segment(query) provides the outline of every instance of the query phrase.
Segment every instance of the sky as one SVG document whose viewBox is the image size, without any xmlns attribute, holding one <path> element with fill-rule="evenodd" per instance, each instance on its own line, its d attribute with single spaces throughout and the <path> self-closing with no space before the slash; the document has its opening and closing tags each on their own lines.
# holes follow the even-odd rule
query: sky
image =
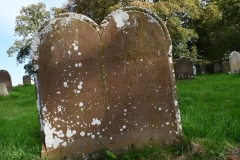
<svg viewBox="0 0 240 160">
<path fill-rule="evenodd" d="M 48 10 L 52 7 L 60 7 L 67 1 L 65 0 L 0 0 L 0 70 L 4 70 L 8 71 L 11 77 L 13 86 L 17 86 L 18 84 L 22 84 L 22 79 L 25 74 L 24 65 L 25 64 L 17 64 L 16 59 L 16 54 L 12 57 L 8 57 L 7 52 L 7 51 L 12 44 L 13 44 L 16 39 L 20 39 L 14 35 L 15 21 L 15 17 L 20 14 L 20 10 L 22 6 L 25 7 L 31 4 L 36 4 L 40 2 L 45 3 L 46 7 L 47 11 Z"/>
</svg>

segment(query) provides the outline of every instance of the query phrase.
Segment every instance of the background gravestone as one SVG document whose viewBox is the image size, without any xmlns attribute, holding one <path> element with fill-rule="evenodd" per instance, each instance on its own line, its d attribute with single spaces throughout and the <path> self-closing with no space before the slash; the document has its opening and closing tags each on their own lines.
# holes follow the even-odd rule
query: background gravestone
<svg viewBox="0 0 240 160">
<path fill-rule="evenodd" d="M 7 84 L 1 83 L 0 84 L 0 95 L 3 96 L 8 96 L 8 91 L 6 85 Z"/>
<path fill-rule="evenodd" d="M 175 70 L 176 79 L 192 79 L 193 77 L 193 65 L 191 61 L 190 62 L 190 58 L 184 57 L 179 58 L 181 59 L 176 60 L 176 62 L 174 66 Z"/>
<path fill-rule="evenodd" d="M 196 66 L 193 65 L 193 75 L 196 75 L 197 74 L 197 70 Z"/>
<path fill-rule="evenodd" d="M 174 78 L 174 71 L 172 67 L 171 46 L 171 41 L 166 27 L 162 21 L 155 15 L 146 10 L 134 7 L 130 7 L 113 12 L 103 21 L 100 27 L 94 22 L 88 18 L 82 15 L 72 14 L 64 14 L 49 22 L 48 25 L 40 29 L 38 34 L 33 38 L 32 46 L 33 54 L 33 63 L 36 71 L 35 80 L 37 91 L 37 99 L 42 135 L 42 157 L 50 158 L 58 156 L 63 157 L 84 159 L 85 158 L 92 158 L 90 154 L 102 148 L 102 145 L 117 154 L 123 153 L 127 147 L 133 145 L 139 147 L 148 144 L 161 144 L 177 142 L 181 136 L 181 126 Z"/>
<path fill-rule="evenodd" d="M 206 66 L 204 65 L 200 65 L 199 70 L 200 74 L 206 74 L 207 72 Z"/>
<path fill-rule="evenodd" d="M 0 70 L 0 83 L 2 83 L 6 84 L 7 89 L 8 91 L 12 90 L 12 83 L 10 74 L 5 70 Z"/>
<path fill-rule="evenodd" d="M 31 84 L 31 77 L 28 75 L 24 75 L 23 78 L 23 84 Z"/>
<path fill-rule="evenodd" d="M 238 52 L 234 51 L 230 54 L 229 59 L 230 68 L 231 72 L 233 72 L 239 70 L 240 66 L 240 56 Z"/>
<path fill-rule="evenodd" d="M 214 66 L 214 73 L 221 73 L 222 71 L 222 64 L 218 63 L 217 62 Z"/>
<path fill-rule="evenodd" d="M 229 61 L 224 61 L 222 62 L 223 72 L 229 72 L 230 70 L 230 68 Z"/>
<path fill-rule="evenodd" d="M 205 65 L 207 66 L 206 67 L 207 73 L 214 73 L 214 68 L 215 64 L 213 63 L 209 63 Z"/>
</svg>

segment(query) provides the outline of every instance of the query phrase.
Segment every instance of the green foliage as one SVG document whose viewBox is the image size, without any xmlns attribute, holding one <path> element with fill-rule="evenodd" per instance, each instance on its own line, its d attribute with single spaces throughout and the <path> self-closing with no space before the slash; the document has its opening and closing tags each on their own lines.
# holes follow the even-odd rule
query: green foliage
<svg viewBox="0 0 240 160">
<path fill-rule="evenodd" d="M 100 24 L 103 19 L 110 13 L 108 9 L 119 2 L 119 0 L 96 0 L 92 1 L 88 0 L 80 0 L 82 1 L 76 0 L 68 0 L 68 2 L 65 6 L 66 13 L 67 12 L 73 12 L 85 15 L 89 17 L 99 24 Z M 123 2 L 124 4 L 128 2 L 125 0 Z"/>
<path fill-rule="evenodd" d="M 108 150 L 106 152 L 108 156 L 114 159 L 117 159 L 117 156 L 112 152 Z"/>
<path fill-rule="evenodd" d="M 22 7 L 20 11 L 20 15 L 17 16 L 15 20 L 16 24 L 15 29 L 15 35 L 20 37 L 22 39 L 18 40 L 15 40 L 15 41 L 12 46 L 10 46 L 7 52 L 8 55 L 11 56 L 16 53 L 17 53 L 17 62 L 20 63 L 25 63 L 25 59 L 29 59 L 30 50 L 30 46 L 33 34 L 39 28 L 42 23 L 50 18 L 50 12 L 46 10 L 45 4 L 41 3 L 37 3 L 39 4 L 33 4 L 26 7 Z M 31 74 L 31 70 L 26 70 L 27 73 Z M 31 61 L 26 65 L 31 65 Z M 29 66 L 25 68 L 29 69 Z"/>
<path fill-rule="evenodd" d="M 9 92 L 9 96 L 4 97 L 0 96 L 0 139 L 0 159 L 3 160 L 23 159 L 30 160 L 37 160 L 41 158 L 39 158 L 40 152 L 40 136 L 39 132 L 40 132 L 36 106 L 34 86 L 29 84 L 28 85 L 13 87 L 13 90 Z"/>
<path fill-rule="evenodd" d="M 56 8 L 52 9 L 53 14 L 57 14 L 67 12 L 73 12 L 82 14 L 88 16 L 99 24 L 100 24 L 105 17 L 112 11 L 118 8 L 126 6 L 140 6 L 151 10 L 164 20 L 171 35 L 173 47 L 173 58 L 176 59 L 182 56 L 190 57 L 194 63 L 202 63 L 206 61 L 217 62 L 228 59 L 228 54 L 235 50 L 239 52 L 240 48 L 239 42 L 240 38 L 239 24 L 240 22 L 240 8 L 238 0 L 207 0 L 203 1 L 195 0 L 154 0 L 155 3 L 148 3 L 147 0 L 96 0 L 92 1 L 88 0 L 69 0 L 62 9 Z M 27 7 L 22 7 L 20 14 L 16 19 L 15 34 L 21 37 L 21 40 L 16 40 L 12 46 L 11 45 L 7 52 L 10 57 L 15 53 L 17 53 L 17 63 L 24 63 L 29 57 L 29 48 L 31 40 L 31 35 L 35 32 L 42 22 L 50 17 L 50 12 L 46 11 L 44 3 L 39 3 L 36 5 L 31 5 Z M 30 62 L 23 68 L 30 74 L 32 73 L 32 67 Z"/>
<path fill-rule="evenodd" d="M 239 3 L 235 0 L 224 0 L 226 1 L 218 0 L 213 0 L 207 5 L 209 9 L 206 13 L 202 13 L 207 20 L 208 21 L 203 21 L 204 23 L 200 21 L 196 23 L 196 29 L 199 35 L 199 39 L 196 46 L 202 50 L 199 50 L 199 54 L 209 60 L 214 62 L 223 60 L 228 59 L 229 53 L 235 50 L 239 52 L 240 48 L 238 42 L 240 39 L 239 25 L 240 19 L 239 20 L 240 14 L 239 9 L 240 11 Z M 212 17 L 211 14 L 218 16 L 217 18 Z M 210 15 L 210 17 L 207 16 Z"/>
</svg>

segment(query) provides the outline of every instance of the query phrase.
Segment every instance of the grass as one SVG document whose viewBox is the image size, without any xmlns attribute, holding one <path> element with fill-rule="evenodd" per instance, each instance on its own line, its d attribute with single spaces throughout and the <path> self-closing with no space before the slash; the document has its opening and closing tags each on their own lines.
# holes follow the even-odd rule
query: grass
<svg viewBox="0 0 240 160">
<path fill-rule="evenodd" d="M 149 160 L 164 159 L 190 160 L 215 159 L 231 159 L 235 160 L 240 157 L 240 82 L 240 76 L 236 74 L 213 74 L 197 76 L 192 80 L 185 80 L 177 81 L 178 100 L 179 100 L 182 122 L 184 136 L 182 145 L 170 145 L 162 147 L 158 146 L 146 146 L 142 148 L 137 148 L 133 147 L 127 151 L 124 155 L 118 156 L 108 150 L 103 150 L 100 159 L 113 160 L 113 159 L 126 160 L 131 160 L 144 159 Z M 23 86 L 17 86 L 10 92 L 8 97 L 0 97 L 0 160 L 25 159 L 31 159 L 40 160 L 40 136 L 35 97 L 34 85 L 25 85 Z"/>
<path fill-rule="evenodd" d="M 0 160 L 23 159 L 28 159 L 30 160 L 35 159 L 39 159 L 40 151 L 40 145 L 39 124 L 37 114 L 34 85 L 25 85 L 23 86 L 15 86 L 11 92 L 9 92 L 9 96 L 5 97 L 0 96 Z"/>
</svg>

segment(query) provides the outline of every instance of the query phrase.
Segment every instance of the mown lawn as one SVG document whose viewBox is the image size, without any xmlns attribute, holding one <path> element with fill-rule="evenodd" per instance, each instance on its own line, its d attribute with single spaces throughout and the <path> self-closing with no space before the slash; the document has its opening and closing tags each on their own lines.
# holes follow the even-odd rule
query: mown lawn
<svg viewBox="0 0 240 160">
<path fill-rule="evenodd" d="M 178 100 L 179 100 L 182 122 L 184 136 L 182 145 L 159 147 L 158 146 L 152 147 L 147 146 L 140 149 L 134 148 L 128 151 L 123 155 L 117 157 L 111 152 L 107 150 L 103 152 L 102 159 L 122 159 L 130 160 L 145 159 L 149 160 L 164 159 L 182 159 L 229 159 L 240 158 L 240 75 L 234 74 L 213 74 L 209 75 L 203 75 L 197 76 L 192 80 L 185 80 L 177 81 Z M 27 160 L 40 159 L 40 136 L 36 105 L 35 90 L 33 85 L 15 86 L 8 97 L 0 97 L 0 160 L 22 159 Z"/>
</svg>

